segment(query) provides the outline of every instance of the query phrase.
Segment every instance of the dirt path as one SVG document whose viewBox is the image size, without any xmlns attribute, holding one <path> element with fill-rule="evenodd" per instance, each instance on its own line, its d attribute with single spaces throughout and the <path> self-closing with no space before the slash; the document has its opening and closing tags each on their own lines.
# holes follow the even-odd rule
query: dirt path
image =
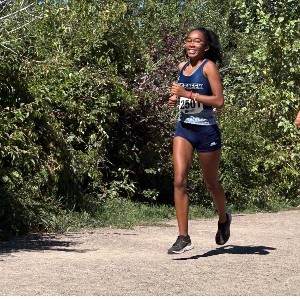
<svg viewBox="0 0 300 300">
<path fill-rule="evenodd" d="M 253 296 L 300 295 L 300 210 L 275 213 L 261 213 L 249 215 L 233 215 L 232 236 L 226 246 L 218 247 L 213 243 L 217 219 L 190 221 L 190 233 L 195 249 L 180 255 L 167 255 L 166 250 L 175 240 L 177 233 L 176 221 L 171 221 L 160 227 L 138 227 L 132 230 L 108 229 L 100 229 L 62 235 L 32 235 L 27 238 L 0 244 L 0 295 L 41 295 L 45 296 L 80 295 L 86 296 L 139 295 L 151 296 L 166 295 L 200 295 L 207 296 L 222 295 Z"/>
</svg>

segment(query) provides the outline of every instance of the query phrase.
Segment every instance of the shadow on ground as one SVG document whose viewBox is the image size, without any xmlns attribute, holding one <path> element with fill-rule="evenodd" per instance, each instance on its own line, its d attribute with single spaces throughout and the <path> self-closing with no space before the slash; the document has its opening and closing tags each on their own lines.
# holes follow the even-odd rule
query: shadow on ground
<svg viewBox="0 0 300 300">
<path fill-rule="evenodd" d="M 226 254 L 236 254 L 241 255 L 245 254 L 249 255 L 253 254 L 258 255 L 268 255 L 270 252 L 270 250 L 276 250 L 276 248 L 264 246 L 247 246 L 229 245 L 225 245 L 227 246 L 220 247 L 202 254 L 200 255 L 195 255 L 190 257 L 184 258 L 176 258 L 172 260 L 183 260 L 196 259 L 208 257 L 217 255 Z"/>
<path fill-rule="evenodd" d="M 0 256 L 17 252 L 22 251 L 44 251 L 49 250 L 71 252 L 77 252 L 81 253 L 89 250 L 78 250 L 69 248 L 79 243 L 59 240 L 53 235 L 36 234 L 32 234 L 24 238 L 20 239 L 16 239 L 4 242 L 0 242 Z"/>
<path fill-rule="evenodd" d="M 25 237 L 20 238 L 16 238 L 8 241 L 0 241 L 0 256 L 2 256 L 14 253 L 21 251 L 59 251 L 70 252 L 85 253 L 89 251 L 97 251 L 94 249 L 85 249 L 77 250 L 79 249 L 74 249 L 76 245 L 81 244 L 83 242 L 67 241 L 61 240 L 53 234 L 47 234 L 37 233 L 35 234 L 31 234 Z M 138 235 L 135 233 L 127 233 L 113 232 L 111 233 L 105 233 L 104 236 L 115 235 Z M 71 239 L 76 239 L 76 234 L 64 234 Z M 90 232 L 91 234 L 94 232 Z"/>
</svg>

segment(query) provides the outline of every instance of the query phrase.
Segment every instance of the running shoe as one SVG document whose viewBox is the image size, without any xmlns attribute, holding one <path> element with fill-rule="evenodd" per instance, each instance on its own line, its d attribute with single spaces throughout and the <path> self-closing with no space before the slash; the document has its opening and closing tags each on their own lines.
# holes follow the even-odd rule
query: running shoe
<svg viewBox="0 0 300 300">
<path fill-rule="evenodd" d="M 232 217 L 230 213 L 228 212 L 226 213 L 227 219 L 228 220 L 224 223 L 222 223 L 218 222 L 218 230 L 215 237 L 215 240 L 218 245 L 223 245 L 229 240 L 230 234 L 230 227 L 232 219 Z"/>
<path fill-rule="evenodd" d="M 176 241 L 168 251 L 168 254 L 180 254 L 190 250 L 194 248 L 195 247 L 191 244 L 191 240 L 189 235 L 187 236 L 179 235 Z"/>
</svg>

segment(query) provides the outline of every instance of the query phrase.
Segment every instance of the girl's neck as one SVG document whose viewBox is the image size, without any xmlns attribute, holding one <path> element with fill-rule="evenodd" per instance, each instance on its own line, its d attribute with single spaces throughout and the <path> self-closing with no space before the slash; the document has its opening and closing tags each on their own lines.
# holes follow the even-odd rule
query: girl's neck
<svg viewBox="0 0 300 300">
<path fill-rule="evenodd" d="M 201 58 L 199 59 L 195 59 L 191 60 L 190 58 L 190 66 L 193 67 L 197 66 L 201 64 L 205 58 Z"/>
</svg>

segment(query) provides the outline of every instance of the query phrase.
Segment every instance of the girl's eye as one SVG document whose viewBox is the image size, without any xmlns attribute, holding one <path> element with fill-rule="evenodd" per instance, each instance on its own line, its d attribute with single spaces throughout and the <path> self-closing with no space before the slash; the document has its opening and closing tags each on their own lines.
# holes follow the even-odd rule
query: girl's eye
<svg viewBox="0 0 300 300">
<path fill-rule="evenodd" d="M 199 45 L 204 43 L 206 42 L 199 38 L 192 39 L 190 38 L 186 38 L 185 41 L 185 43 L 195 43 L 193 44 Z"/>
</svg>

